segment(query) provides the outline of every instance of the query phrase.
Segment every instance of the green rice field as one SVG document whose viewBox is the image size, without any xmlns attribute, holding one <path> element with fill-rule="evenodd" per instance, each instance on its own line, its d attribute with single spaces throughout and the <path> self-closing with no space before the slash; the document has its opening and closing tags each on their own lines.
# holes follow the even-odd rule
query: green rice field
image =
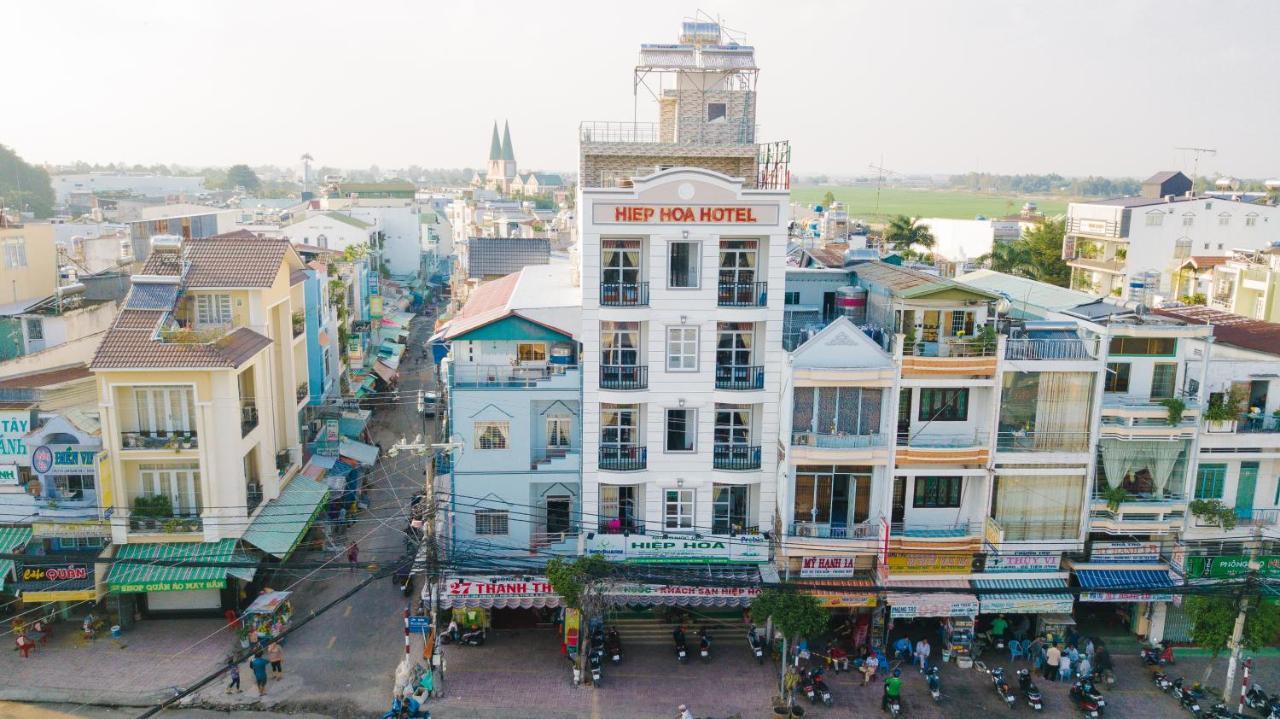
<svg viewBox="0 0 1280 719">
<path fill-rule="evenodd" d="M 1065 214 L 1069 198 L 1057 196 L 1048 196 L 983 193 L 956 190 L 885 188 L 880 189 L 878 214 L 876 210 L 876 187 L 798 186 L 791 189 L 792 202 L 806 206 L 819 203 L 827 191 L 832 192 L 836 199 L 846 203 L 850 217 L 867 220 L 877 223 L 899 214 L 915 217 L 931 217 L 971 219 L 980 214 L 988 217 L 1017 214 L 1025 201 L 1034 201 L 1041 212 L 1050 215 Z"/>
</svg>

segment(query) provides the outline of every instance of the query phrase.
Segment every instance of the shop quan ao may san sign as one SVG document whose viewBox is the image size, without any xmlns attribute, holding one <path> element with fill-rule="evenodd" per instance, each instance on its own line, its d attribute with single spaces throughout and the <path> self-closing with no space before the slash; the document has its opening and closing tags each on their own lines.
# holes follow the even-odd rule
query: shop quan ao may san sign
<svg viewBox="0 0 1280 719">
<path fill-rule="evenodd" d="M 609 534 L 598 534 L 586 540 L 586 552 L 598 555 L 612 561 L 679 563 L 684 562 L 712 562 L 763 563 L 768 561 L 768 542 L 760 535 L 745 535 L 729 538 L 694 538 Z"/>
</svg>

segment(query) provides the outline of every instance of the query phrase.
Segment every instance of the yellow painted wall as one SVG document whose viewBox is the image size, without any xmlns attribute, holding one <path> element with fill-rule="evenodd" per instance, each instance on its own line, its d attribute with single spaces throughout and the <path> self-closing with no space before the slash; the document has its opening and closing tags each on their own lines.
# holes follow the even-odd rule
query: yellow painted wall
<svg viewBox="0 0 1280 719">
<path fill-rule="evenodd" d="M 8 268 L 5 263 L 3 251 L 0 250 L 0 304 L 7 304 L 29 299 L 39 299 L 52 294 L 57 286 L 57 268 L 53 226 L 49 224 L 28 223 L 24 226 L 0 229 L 0 249 L 4 246 L 7 241 L 21 239 L 25 241 L 26 267 Z"/>
</svg>

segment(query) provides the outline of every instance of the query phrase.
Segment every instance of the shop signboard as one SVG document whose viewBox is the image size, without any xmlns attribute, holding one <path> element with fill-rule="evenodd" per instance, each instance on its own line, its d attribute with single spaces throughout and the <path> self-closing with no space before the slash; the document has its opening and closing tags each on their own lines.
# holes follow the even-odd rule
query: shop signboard
<svg viewBox="0 0 1280 719">
<path fill-rule="evenodd" d="M 1097 563 L 1129 563 L 1152 562 L 1160 561 L 1160 544 L 1152 542 L 1094 542 L 1090 551 L 1090 562 Z"/>
<path fill-rule="evenodd" d="M 1079 593 L 1079 600 L 1083 602 L 1168 602 L 1174 600 L 1174 594 L 1156 594 L 1137 592 L 1088 591 Z"/>
<path fill-rule="evenodd" d="M 70 444 L 68 445 L 41 445 L 33 450 L 31 456 L 32 470 L 39 474 L 93 474 L 99 448 L 87 445 Z"/>
<path fill-rule="evenodd" d="M 908 598 L 896 594 L 890 602 L 890 616 L 894 619 L 908 619 L 920 617 L 976 617 L 979 613 L 980 605 L 976 598 L 964 595 L 955 596 L 922 594 Z"/>
<path fill-rule="evenodd" d="M 119 593 L 132 593 L 166 591 L 180 591 L 214 589 L 221 589 L 225 587 L 226 583 L 225 577 L 207 579 L 167 581 L 167 580 L 126 583 L 110 583 L 110 590 Z"/>
<path fill-rule="evenodd" d="M 875 594 L 851 591 L 847 592 L 840 591 L 811 590 L 806 592 L 817 599 L 820 605 L 825 608 L 874 608 L 878 602 Z"/>
<path fill-rule="evenodd" d="M 1042 572 L 1055 572 L 1059 570 L 1061 559 L 1061 553 L 1030 552 L 1026 553 L 997 554 L 993 553 L 987 554 L 985 560 L 985 571 L 991 573 Z"/>
<path fill-rule="evenodd" d="M 597 534 L 586 540 L 586 551 L 612 561 L 678 563 L 686 562 L 755 563 L 769 562 L 769 543 L 760 535 L 745 535 L 729 538 L 699 538 L 687 537 L 607 534 Z"/>
<path fill-rule="evenodd" d="M 91 564 L 71 563 L 61 563 L 49 565 L 29 564 L 24 565 L 21 571 L 19 579 L 24 590 L 33 589 L 46 589 L 59 584 L 76 581 L 84 581 L 90 579 L 93 574 L 93 568 Z"/>
<path fill-rule="evenodd" d="M 0 464 L 0 485 L 7 485 L 11 486 L 19 484 L 19 472 L 16 464 Z"/>
<path fill-rule="evenodd" d="M 448 580 L 445 592 L 452 596 L 485 596 L 510 598 L 533 597 L 541 597 L 555 594 L 552 585 L 544 578 L 529 578 L 495 577 L 483 578 L 461 577 Z"/>
<path fill-rule="evenodd" d="M 380 319 L 383 315 L 383 298 L 377 294 L 369 298 L 369 314 L 372 319 Z"/>
<path fill-rule="evenodd" d="M 846 578 L 854 576 L 856 560 L 854 556 L 807 556 L 802 557 L 800 577 L 837 578 Z"/>
<path fill-rule="evenodd" d="M 650 597 L 675 597 L 722 598 L 753 598 L 761 592 L 760 587 L 729 586 L 698 586 L 631 583 L 610 584 L 605 591 L 606 596 L 625 601 L 630 599 Z"/>
<path fill-rule="evenodd" d="M 111 530 L 109 522 L 101 520 L 85 520 L 64 522 L 50 521 L 34 521 L 31 526 L 33 538 L 80 538 L 97 537 L 102 538 L 111 536 Z"/>
<path fill-rule="evenodd" d="M 430 630 L 430 618 L 426 616 L 410 616 L 408 619 L 408 627 L 410 631 L 415 631 L 424 633 Z"/>
<path fill-rule="evenodd" d="M 973 554 L 933 554 L 915 553 L 905 554 L 889 553 L 887 560 L 887 566 L 890 574 L 966 574 L 971 573 L 973 565 Z"/>
<path fill-rule="evenodd" d="M 702 224 L 725 225 L 765 225 L 778 224 L 778 214 L 776 205 L 717 206 L 713 205 L 664 205 L 597 203 L 593 205 L 593 221 L 598 224 Z"/>
<path fill-rule="evenodd" d="M 337 456 L 339 451 L 340 435 L 340 420 L 335 418 L 325 420 L 316 438 L 315 449 L 316 454 L 324 456 Z"/>
<path fill-rule="evenodd" d="M 0 412 L 0 460 L 13 462 L 20 459 L 25 462 L 29 458 L 30 451 L 24 439 L 30 430 L 31 411 L 21 411 L 9 410 Z"/>
<path fill-rule="evenodd" d="M 1246 555 L 1229 555 L 1227 556 L 1188 556 L 1185 561 L 1185 575 L 1188 580 L 1197 579 L 1229 579 L 1249 574 L 1249 561 Z M 1259 556 L 1258 560 L 1260 564 L 1259 575 L 1265 578 L 1272 579 L 1280 578 L 1280 556 Z"/>
</svg>

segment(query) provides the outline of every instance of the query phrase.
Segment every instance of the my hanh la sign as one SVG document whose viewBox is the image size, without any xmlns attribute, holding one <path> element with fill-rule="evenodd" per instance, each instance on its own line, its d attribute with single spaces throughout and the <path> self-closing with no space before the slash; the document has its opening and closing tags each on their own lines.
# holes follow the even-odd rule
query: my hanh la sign
<svg viewBox="0 0 1280 719">
<path fill-rule="evenodd" d="M 673 223 L 746 224 L 757 224 L 761 221 L 756 215 L 753 207 L 718 207 L 714 206 L 686 207 L 659 207 L 622 205 L 614 208 L 614 221 L 618 222 L 643 224 L 656 223 Z"/>
</svg>

